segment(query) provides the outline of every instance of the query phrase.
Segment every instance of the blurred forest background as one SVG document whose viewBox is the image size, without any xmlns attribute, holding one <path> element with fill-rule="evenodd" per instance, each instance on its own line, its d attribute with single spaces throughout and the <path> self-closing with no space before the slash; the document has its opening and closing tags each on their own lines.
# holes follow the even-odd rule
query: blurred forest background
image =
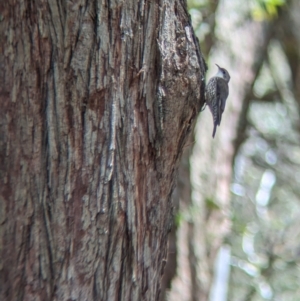
<svg viewBox="0 0 300 301">
<path fill-rule="evenodd" d="M 216 138 L 212 139 L 212 118 L 208 109 L 200 113 L 194 133 L 181 164 L 177 190 L 174 195 L 178 208 L 175 227 L 170 237 L 169 256 L 163 281 L 162 300 L 240 301 L 281 300 L 287 301 L 300 300 L 300 143 L 300 59 L 300 0 L 190 0 L 188 3 L 193 25 L 200 42 L 202 52 L 208 64 L 208 80 L 217 70 L 216 63 L 228 70 L 231 76 L 229 97 L 221 125 L 217 131 Z"/>
</svg>

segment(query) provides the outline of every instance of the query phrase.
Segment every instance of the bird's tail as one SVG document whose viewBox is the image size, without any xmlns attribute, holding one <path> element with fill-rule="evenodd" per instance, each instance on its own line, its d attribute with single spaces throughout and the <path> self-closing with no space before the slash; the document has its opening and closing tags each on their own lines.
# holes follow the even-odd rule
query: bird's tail
<svg viewBox="0 0 300 301">
<path fill-rule="evenodd" d="M 213 139 L 215 136 L 215 135 L 217 127 L 217 123 L 214 123 L 214 127 L 212 135 Z"/>
</svg>

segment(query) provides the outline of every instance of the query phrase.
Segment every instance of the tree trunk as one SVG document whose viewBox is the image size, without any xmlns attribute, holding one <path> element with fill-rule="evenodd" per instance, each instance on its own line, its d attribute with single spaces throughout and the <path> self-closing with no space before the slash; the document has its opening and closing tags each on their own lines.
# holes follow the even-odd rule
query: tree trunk
<svg viewBox="0 0 300 301">
<path fill-rule="evenodd" d="M 1 105 L 0 128 L 0 191 L 1 199 L 0 222 L 0 300 L 158 300 L 159 286 L 166 256 L 167 235 L 171 225 L 173 204 L 170 198 L 181 153 L 194 119 L 203 103 L 205 66 L 191 27 L 184 1 L 84 1 L 20 1 L 7 0 L 0 3 L 1 20 L 0 25 L 0 97 Z"/>
</svg>

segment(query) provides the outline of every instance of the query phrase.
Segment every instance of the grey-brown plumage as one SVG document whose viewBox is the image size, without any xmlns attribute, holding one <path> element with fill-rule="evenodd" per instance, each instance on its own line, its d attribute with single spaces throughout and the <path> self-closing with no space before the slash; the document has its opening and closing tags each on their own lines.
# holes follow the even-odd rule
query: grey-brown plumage
<svg viewBox="0 0 300 301">
<path fill-rule="evenodd" d="M 205 92 L 205 96 L 206 102 L 209 107 L 213 117 L 214 127 L 212 135 L 213 138 L 215 135 L 217 126 L 220 126 L 221 121 L 223 112 L 225 108 L 226 102 L 229 92 L 228 83 L 230 79 L 230 75 L 226 69 L 220 67 L 216 64 L 218 68 L 218 71 L 216 75 L 210 79 L 206 87 Z"/>
</svg>

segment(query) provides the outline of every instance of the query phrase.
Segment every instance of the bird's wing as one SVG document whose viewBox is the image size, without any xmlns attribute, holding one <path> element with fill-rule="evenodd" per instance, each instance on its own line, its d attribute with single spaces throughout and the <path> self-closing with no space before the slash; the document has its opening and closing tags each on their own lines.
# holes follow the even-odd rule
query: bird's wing
<svg viewBox="0 0 300 301">
<path fill-rule="evenodd" d="M 218 116 L 217 121 L 219 126 L 220 125 L 222 116 L 222 114 L 224 111 L 226 103 L 226 99 L 227 99 L 229 93 L 228 84 L 225 80 L 221 78 L 217 78 L 217 90 L 218 108 Z"/>
</svg>

